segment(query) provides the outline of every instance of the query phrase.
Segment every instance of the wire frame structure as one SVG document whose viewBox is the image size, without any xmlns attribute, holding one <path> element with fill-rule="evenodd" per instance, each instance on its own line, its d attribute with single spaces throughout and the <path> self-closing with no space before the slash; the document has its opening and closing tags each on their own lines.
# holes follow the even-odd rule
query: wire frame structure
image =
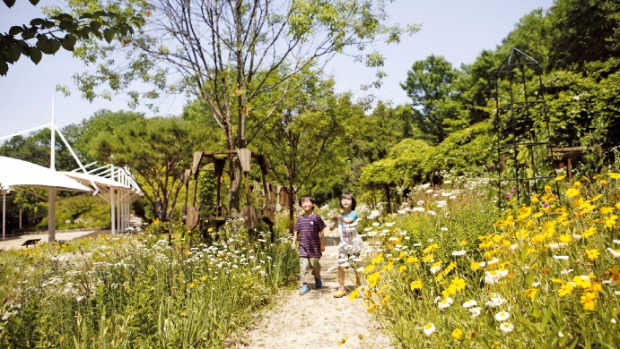
<svg viewBox="0 0 620 349">
<path fill-rule="evenodd" d="M 529 204 L 533 193 L 542 193 L 546 182 L 553 177 L 553 166 L 550 141 L 551 134 L 544 95 L 544 87 L 542 81 L 542 70 L 538 61 L 514 47 L 495 73 L 496 83 L 496 116 L 494 121 L 497 132 L 497 138 L 499 203 L 503 200 L 516 198 L 518 202 Z"/>
</svg>

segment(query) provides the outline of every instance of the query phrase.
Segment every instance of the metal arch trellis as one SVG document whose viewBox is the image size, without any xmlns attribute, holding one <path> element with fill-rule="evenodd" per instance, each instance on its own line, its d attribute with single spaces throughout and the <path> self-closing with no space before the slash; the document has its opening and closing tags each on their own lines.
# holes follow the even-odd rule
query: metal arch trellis
<svg viewBox="0 0 620 349">
<path fill-rule="evenodd" d="M 541 67 L 537 60 L 514 47 L 495 73 L 496 83 L 496 110 L 495 125 L 497 132 L 497 145 L 499 173 L 498 188 L 499 195 L 498 204 L 502 199 L 502 183 L 514 183 L 517 201 L 529 203 L 534 190 L 542 191 L 541 183 L 554 177 L 550 174 L 552 170 L 551 147 L 550 142 L 551 134 L 544 95 L 544 90 Z M 549 164 L 549 173 L 545 174 L 545 163 Z"/>
</svg>

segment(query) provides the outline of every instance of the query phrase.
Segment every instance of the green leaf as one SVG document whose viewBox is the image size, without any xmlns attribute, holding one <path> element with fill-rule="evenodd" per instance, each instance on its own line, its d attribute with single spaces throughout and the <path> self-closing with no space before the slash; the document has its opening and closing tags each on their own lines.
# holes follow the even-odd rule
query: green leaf
<svg viewBox="0 0 620 349">
<path fill-rule="evenodd" d="M 93 21 L 90 23 L 90 27 L 93 32 L 98 32 L 102 25 L 102 23 L 98 21 Z"/>
<path fill-rule="evenodd" d="M 23 28 L 18 26 L 12 26 L 9 30 L 9 35 L 10 35 L 14 36 L 19 34 L 23 32 Z"/>
<path fill-rule="evenodd" d="M 5 76 L 8 71 L 8 66 L 4 61 L 0 60 L 0 76 Z"/>
<path fill-rule="evenodd" d="M 49 40 L 51 47 L 52 52 L 50 53 L 54 54 L 60 49 L 61 45 L 61 43 L 59 39 L 51 39 L 53 40 Z"/>
<path fill-rule="evenodd" d="M 25 41 L 26 40 L 33 38 L 37 33 L 37 32 L 36 28 L 28 28 L 24 26 L 24 30 L 22 33 L 22 37 Z"/>
<path fill-rule="evenodd" d="M 43 53 L 48 54 L 52 54 L 52 47 L 50 41 L 48 38 L 42 35 L 37 36 L 37 40 L 38 38 L 36 45 Z"/>
<path fill-rule="evenodd" d="M 30 25 L 35 26 L 39 26 L 45 23 L 45 20 L 40 18 L 35 18 L 30 21 Z"/>
<path fill-rule="evenodd" d="M 12 62 L 14 62 L 18 60 L 21 55 L 21 52 L 18 46 L 14 44 L 9 46 L 10 51 L 10 55 L 12 59 Z"/>
<path fill-rule="evenodd" d="M 15 4 L 15 0 L 3 0 L 6 6 L 10 8 Z M 8 66 L 7 69 L 8 71 Z M 4 75 L 3 73 L 2 75 Z M 6 71 L 5 72 L 6 74 Z"/>
<path fill-rule="evenodd" d="M 74 35 L 68 34 L 64 37 L 64 38 L 60 40 L 60 42 L 63 48 L 68 51 L 74 51 L 75 44 L 76 42 L 76 38 Z"/>
<path fill-rule="evenodd" d="M 41 50 L 35 47 L 31 47 L 30 52 L 30 58 L 33 63 L 38 64 L 40 61 L 42 57 L 42 53 Z"/>
<path fill-rule="evenodd" d="M 111 43 L 111 42 L 114 38 L 115 34 L 115 30 L 111 28 L 106 28 L 103 33 L 106 42 Z"/>
</svg>

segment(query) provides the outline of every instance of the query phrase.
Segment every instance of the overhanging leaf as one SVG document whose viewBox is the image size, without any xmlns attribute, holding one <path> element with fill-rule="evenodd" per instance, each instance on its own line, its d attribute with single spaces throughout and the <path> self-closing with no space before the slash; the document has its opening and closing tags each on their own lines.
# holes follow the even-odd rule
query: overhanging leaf
<svg viewBox="0 0 620 349">
<path fill-rule="evenodd" d="M 42 51 L 35 47 L 32 47 L 30 50 L 30 58 L 33 63 L 38 64 L 40 61 L 42 57 Z"/>
<path fill-rule="evenodd" d="M 65 50 L 72 51 L 74 51 L 76 40 L 75 36 L 71 35 L 72 34 L 67 34 L 60 42 L 62 46 Z"/>
<path fill-rule="evenodd" d="M 111 28 L 106 28 L 103 33 L 106 42 L 111 43 L 115 35 L 115 30 Z"/>
<path fill-rule="evenodd" d="M 12 26 L 9 30 L 9 35 L 10 35 L 14 36 L 19 34 L 23 32 L 23 28 L 18 26 Z"/>
<path fill-rule="evenodd" d="M 15 0 L 3 0 L 6 6 L 10 8 L 15 4 Z M 7 69 L 8 71 L 8 66 Z M 3 73 L 2 75 L 4 75 Z"/>
<path fill-rule="evenodd" d="M 8 71 L 8 66 L 4 61 L 0 60 L 0 76 L 5 76 Z M 5 2 L 6 4 L 6 1 Z"/>
</svg>

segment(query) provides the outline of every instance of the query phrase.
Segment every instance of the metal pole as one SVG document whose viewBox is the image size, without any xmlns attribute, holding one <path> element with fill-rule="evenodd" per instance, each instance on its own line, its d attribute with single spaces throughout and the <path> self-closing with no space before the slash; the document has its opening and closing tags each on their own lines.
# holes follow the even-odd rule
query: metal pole
<svg viewBox="0 0 620 349">
<path fill-rule="evenodd" d="M 6 211 L 5 213 L 6 207 L 6 193 L 7 192 L 3 191 L 3 197 L 2 216 L 2 240 L 5 240 L 5 231 Z"/>
</svg>

